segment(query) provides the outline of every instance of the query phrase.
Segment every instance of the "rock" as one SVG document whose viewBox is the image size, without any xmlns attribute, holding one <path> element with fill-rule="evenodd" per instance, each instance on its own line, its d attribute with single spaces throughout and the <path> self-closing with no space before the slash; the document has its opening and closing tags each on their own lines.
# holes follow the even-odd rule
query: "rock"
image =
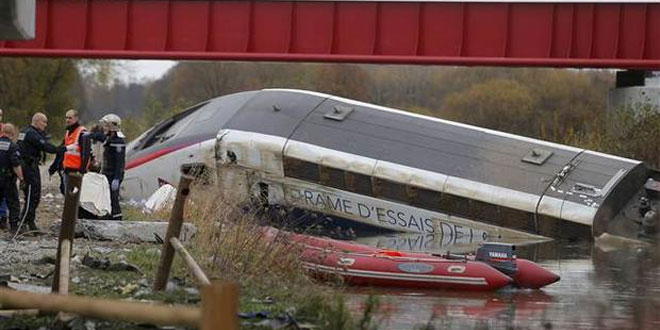
<svg viewBox="0 0 660 330">
<path fill-rule="evenodd" d="M 141 273 L 141 270 L 137 266 L 121 261 L 117 263 L 112 263 L 109 259 L 105 258 L 95 258 L 88 255 L 85 255 L 82 260 L 82 264 L 93 269 L 96 269 L 112 271 L 131 271 Z"/>
<path fill-rule="evenodd" d="M 41 259 L 34 260 L 31 262 L 35 265 L 55 264 L 56 262 L 56 258 L 53 256 L 48 255 L 40 258 Z"/>
<path fill-rule="evenodd" d="M 71 258 L 70 263 L 72 265 L 81 265 L 82 263 L 82 261 L 79 255 L 76 255 Z"/>
<path fill-rule="evenodd" d="M 8 284 L 7 282 L 7 287 L 11 288 L 17 291 L 45 294 L 50 294 L 51 292 L 51 287 L 33 285 L 16 283 L 9 282 Z"/>
<path fill-rule="evenodd" d="M 72 277 L 71 282 L 75 284 L 79 284 L 81 281 L 80 277 L 77 277 L 77 276 L 73 278 Z"/>
<path fill-rule="evenodd" d="M 139 273 L 141 273 L 141 271 L 137 266 L 127 263 L 123 261 L 119 261 L 121 262 L 110 264 L 107 268 L 107 270 L 114 271 L 131 271 Z"/>
<path fill-rule="evenodd" d="M 95 258 L 88 255 L 85 255 L 82 260 L 82 264 L 93 269 L 100 269 L 104 270 L 108 268 L 110 264 L 110 263 L 109 259 L 105 258 Z"/>
<path fill-rule="evenodd" d="M 75 237 L 83 237 L 95 240 L 106 240 L 128 242 L 138 243 L 145 242 L 158 243 L 156 236 L 165 237 L 168 223 L 167 222 L 131 221 L 90 220 L 81 220 L 76 224 Z M 186 241 L 194 235 L 197 229 L 192 223 L 184 223 L 181 232 L 180 241 Z M 59 227 L 62 222 L 55 222 L 51 228 L 52 231 L 59 232 Z"/>
</svg>

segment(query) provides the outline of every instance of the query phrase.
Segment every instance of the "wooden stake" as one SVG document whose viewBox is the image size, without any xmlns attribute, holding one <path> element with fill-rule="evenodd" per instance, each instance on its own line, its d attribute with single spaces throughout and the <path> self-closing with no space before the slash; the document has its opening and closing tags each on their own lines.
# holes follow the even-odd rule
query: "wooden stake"
<svg viewBox="0 0 660 330">
<path fill-rule="evenodd" d="M 51 291 L 55 293 L 60 291 L 60 269 L 61 259 L 64 258 L 70 259 L 71 256 L 72 244 L 74 238 L 75 226 L 78 216 L 78 210 L 82 177 L 79 173 L 68 173 L 67 176 L 64 206 L 58 241 L 58 248 Z M 65 256 L 62 253 L 63 240 L 68 240 L 69 244 L 69 251 Z"/>
<path fill-rule="evenodd" d="M 183 224 L 183 217 L 186 200 L 189 194 L 189 187 L 194 177 L 182 173 L 178 187 L 176 197 L 170 217 L 166 234 L 164 241 L 158 270 L 154 281 L 153 288 L 156 291 L 164 290 L 168 280 L 175 251 L 171 244 L 171 238 L 178 238 Z"/>
<path fill-rule="evenodd" d="M 72 295 L 40 294 L 16 291 L 0 287 L 0 304 L 4 307 L 19 309 L 37 309 L 41 311 L 54 313 L 61 312 L 72 313 L 86 317 L 164 325 L 180 325 L 194 327 L 198 327 L 201 319 L 201 312 L 199 308 L 179 306 L 170 306 L 159 304 L 153 304 L 81 297 Z"/>
<path fill-rule="evenodd" d="M 201 268 L 195 261 L 182 244 L 176 237 L 172 237 L 170 241 L 173 247 L 179 254 L 183 259 L 189 270 L 194 276 L 201 286 L 205 286 L 211 284 L 208 278 L 205 274 Z"/>
<path fill-rule="evenodd" d="M 68 257 L 60 258 L 59 279 L 59 286 L 58 293 L 60 294 L 67 295 L 69 287 L 70 259 Z M 61 242 L 61 252 L 63 256 L 71 256 L 71 242 L 67 239 L 63 239 Z"/>
<path fill-rule="evenodd" d="M 237 311 L 238 309 L 238 289 L 236 285 L 232 283 L 226 283 L 222 284 L 217 282 L 203 287 L 201 291 L 202 301 L 201 330 L 234 330 L 238 329 Z"/>
</svg>

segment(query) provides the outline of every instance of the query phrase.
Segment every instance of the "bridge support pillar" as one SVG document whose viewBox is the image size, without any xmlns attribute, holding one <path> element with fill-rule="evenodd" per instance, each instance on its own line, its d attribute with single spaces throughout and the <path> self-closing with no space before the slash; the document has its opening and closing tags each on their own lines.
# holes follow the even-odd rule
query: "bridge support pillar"
<svg viewBox="0 0 660 330">
<path fill-rule="evenodd" d="M 610 90 L 609 95 L 608 110 L 608 114 L 625 109 L 630 109 L 637 112 L 650 107 L 660 112 L 660 76 L 654 76 L 652 71 L 634 70 L 626 70 L 616 72 L 616 87 Z"/>
</svg>

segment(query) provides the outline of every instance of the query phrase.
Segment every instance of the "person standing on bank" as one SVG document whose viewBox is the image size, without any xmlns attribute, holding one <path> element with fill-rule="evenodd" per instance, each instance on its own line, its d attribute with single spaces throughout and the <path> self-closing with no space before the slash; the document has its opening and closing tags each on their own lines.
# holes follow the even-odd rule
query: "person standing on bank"
<svg viewBox="0 0 660 330">
<path fill-rule="evenodd" d="M 4 198 L 0 200 L 0 229 L 7 229 L 9 225 L 8 218 L 8 210 L 6 202 Z M 3 109 L 0 108 L 0 131 L 1 133 L 2 125 L 3 113 Z"/>
<path fill-rule="evenodd" d="M 19 135 L 18 140 L 18 144 L 22 161 L 22 170 L 24 177 L 24 184 L 22 188 L 25 198 L 25 204 L 21 213 L 21 217 L 32 231 L 38 231 L 35 221 L 36 211 L 40 201 L 41 187 L 41 181 L 39 168 L 39 164 L 42 158 L 44 152 L 53 154 L 57 152 L 57 147 L 48 142 L 46 135 L 46 129 L 48 120 L 45 114 L 38 112 L 33 115 L 31 125 L 23 129 Z"/>
<path fill-rule="evenodd" d="M 5 123 L 0 130 L 0 199 L 5 199 L 8 205 L 10 228 L 10 232 L 15 233 L 19 230 L 19 217 L 20 207 L 18 193 L 16 186 L 16 178 L 23 182 L 24 178 L 22 173 L 19 147 L 15 142 L 16 131 L 13 125 L 9 123 Z"/>
<path fill-rule="evenodd" d="M 65 149 L 62 161 L 62 168 L 65 174 L 72 173 L 79 173 L 82 175 L 86 172 L 90 154 L 89 137 L 85 128 L 78 122 L 78 111 L 71 109 L 66 112 L 66 131 L 63 143 Z"/>
<path fill-rule="evenodd" d="M 102 128 L 102 132 L 93 133 L 92 139 L 103 142 L 103 155 L 102 174 L 105 175 L 110 185 L 111 207 L 111 220 L 122 220 L 122 213 L 119 201 L 119 196 L 120 186 L 124 176 L 125 154 L 126 148 L 124 136 L 120 129 L 121 121 L 120 117 L 114 114 L 108 114 L 101 119 L 100 122 Z"/>
</svg>

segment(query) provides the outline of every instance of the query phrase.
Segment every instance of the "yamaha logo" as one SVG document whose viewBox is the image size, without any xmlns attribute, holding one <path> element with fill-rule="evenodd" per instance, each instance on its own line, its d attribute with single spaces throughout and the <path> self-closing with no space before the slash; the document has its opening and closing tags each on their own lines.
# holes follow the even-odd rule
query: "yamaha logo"
<svg viewBox="0 0 660 330">
<path fill-rule="evenodd" d="M 507 253 L 503 252 L 496 252 L 492 251 L 490 252 L 489 253 L 489 257 L 494 258 L 508 258 L 508 257 Z"/>
</svg>

